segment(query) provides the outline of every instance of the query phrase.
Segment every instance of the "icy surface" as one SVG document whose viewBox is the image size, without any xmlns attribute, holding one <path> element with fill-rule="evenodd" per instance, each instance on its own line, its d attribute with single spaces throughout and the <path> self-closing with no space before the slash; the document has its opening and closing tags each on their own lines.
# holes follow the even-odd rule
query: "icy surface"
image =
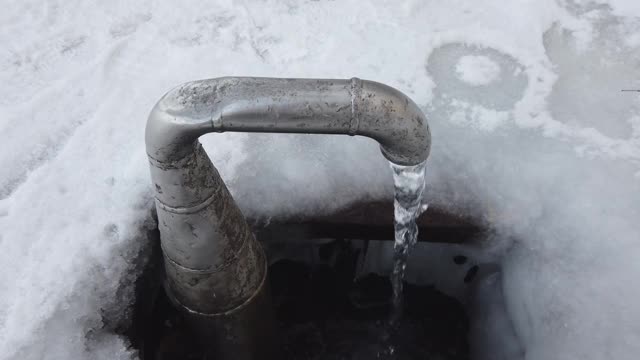
<svg viewBox="0 0 640 360">
<path fill-rule="evenodd" d="M 3 1 L 0 16 L 0 251 L 0 359 L 125 359 L 137 357 L 114 331 L 127 317 L 138 256 L 144 243 L 151 197 L 143 137 L 146 116 L 157 99 L 170 88 L 185 81 L 229 75 L 337 78 L 359 77 L 389 83 L 411 96 L 429 116 L 434 141 L 429 164 L 427 199 L 433 205 L 478 217 L 497 231 L 485 244 L 482 253 L 502 263 L 502 273 L 486 289 L 501 288 L 511 326 L 490 325 L 476 348 L 479 360 L 507 348 L 531 359 L 635 359 L 640 351 L 640 309 L 637 279 L 640 274 L 640 96 L 619 89 L 640 88 L 640 2 L 635 0 L 579 1 L 550 0 L 406 1 L 145 1 Z M 375 143 L 367 139 L 331 136 L 214 134 L 202 140 L 245 212 L 268 218 L 285 214 L 329 211 L 361 198 L 392 198 L 391 174 Z M 457 65 L 467 57 L 486 57 L 501 70 L 492 81 L 477 87 L 460 77 Z M 494 347 L 505 328 L 513 328 L 522 346 Z M 472 70 L 468 63 L 463 73 L 487 76 L 486 69 Z M 481 299 L 492 310 L 496 299 Z"/>
</svg>

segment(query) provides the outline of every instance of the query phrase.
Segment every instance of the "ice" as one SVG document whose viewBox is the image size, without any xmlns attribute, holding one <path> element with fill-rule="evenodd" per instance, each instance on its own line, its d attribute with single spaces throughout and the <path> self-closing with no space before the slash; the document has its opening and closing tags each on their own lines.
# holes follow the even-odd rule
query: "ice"
<svg viewBox="0 0 640 360">
<path fill-rule="evenodd" d="M 637 0 L 581 1 L 513 1 L 491 0 L 444 2 L 406 1 L 236 1 L 55 1 L 3 1 L 0 17 L 0 151 L 0 359 L 85 359 L 137 358 L 117 329 L 127 321 L 135 281 L 146 244 L 146 228 L 154 226 L 148 211 L 152 205 L 143 134 L 147 113 L 165 91 L 188 80 L 231 75 L 337 78 L 359 77 L 388 83 L 411 96 L 429 116 L 433 139 L 426 198 L 432 206 L 477 217 L 495 231 L 481 248 L 470 250 L 482 263 L 500 264 L 500 275 L 479 291 L 478 304 L 499 319 L 474 344 L 477 359 L 491 358 L 507 335 L 521 345 L 504 346 L 527 359 L 634 359 L 640 351 L 640 291 L 635 285 L 640 274 L 640 204 L 640 95 L 619 90 L 640 87 L 640 9 Z M 201 140 L 245 212 L 267 219 L 294 213 L 328 212 L 362 198 L 392 199 L 392 177 L 376 143 L 367 139 L 336 136 L 213 134 Z M 469 78 L 486 80 L 481 85 L 469 84 Z M 504 298 L 492 298 L 500 288 Z M 428 278 L 429 266 L 419 267 Z"/>
</svg>

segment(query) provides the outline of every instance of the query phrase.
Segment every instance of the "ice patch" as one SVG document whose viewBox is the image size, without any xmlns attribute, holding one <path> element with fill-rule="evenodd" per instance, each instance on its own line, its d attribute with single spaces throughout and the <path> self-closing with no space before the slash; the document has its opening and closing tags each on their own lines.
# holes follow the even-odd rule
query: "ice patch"
<svg viewBox="0 0 640 360">
<path fill-rule="evenodd" d="M 457 43 L 441 45 L 433 51 L 427 62 L 427 70 L 436 84 L 435 97 L 432 101 L 432 106 L 439 112 L 446 103 L 450 103 L 451 99 L 462 101 L 469 104 L 477 104 L 489 109 L 504 111 L 512 110 L 517 102 L 521 99 L 528 82 L 523 66 L 514 58 L 495 49 L 468 45 Z M 484 64 L 482 70 L 476 67 L 479 61 Z M 460 71 L 464 71 L 464 77 Z"/>
<path fill-rule="evenodd" d="M 570 32 L 556 27 L 546 32 L 544 38 L 548 55 L 560 75 L 549 97 L 549 109 L 554 119 L 576 128 L 592 127 L 605 136 L 615 139 L 628 139 L 633 135 L 630 123 L 630 119 L 640 113 L 640 103 L 638 94 L 620 92 L 624 88 L 637 88 L 640 84 L 640 71 L 637 65 L 628 60 L 640 58 L 640 48 L 625 48 L 610 40 L 620 29 L 618 25 L 606 21 L 599 26 L 598 36 L 593 39 L 590 46 L 584 49 L 577 49 L 573 46 L 566 46 L 573 43 L 574 38 Z M 624 121 L 606 121 L 615 118 Z"/>
</svg>

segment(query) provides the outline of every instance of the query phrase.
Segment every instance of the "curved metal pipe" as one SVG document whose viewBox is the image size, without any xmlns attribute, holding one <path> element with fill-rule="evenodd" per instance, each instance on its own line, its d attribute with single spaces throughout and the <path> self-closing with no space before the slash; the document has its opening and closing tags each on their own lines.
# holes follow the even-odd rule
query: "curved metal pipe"
<svg viewBox="0 0 640 360">
<path fill-rule="evenodd" d="M 162 162 L 173 160 L 185 156 L 191 142 L 204 133 L 230 131 L 253 132 L 309 133 L 362 135 L 372 138 L 380 143 L 383 154 L 391 161 L 400 165 L 415 165 L 427 159 L 430 147 L 430 134 L 428 124 L 424 115 L 411 99 L 396 89 L 380 83 L 355 78 L 348 80 L 255 78 L 241 77 L 227 77 L 186 83 L 170 91 L 156 104 L 149 118 L 146 137 L 147 151 L 150 157 Z"/>
<path fill-rule="evenodd" d="M 348 80 L 291 79 L 228 77 L 186 83 L 168 92 L 152 109 L 146 128 L 146 148 L 150 163 L 151 175 L 155 188 L 156 203 L 167 277 L 167 290 L 177 303 L 199 318 L 228 316 L 238 309 L 244 309 L 263 293 L 266 275 L 266 260 L 261 248 L 254 238 L 248 225 L 213 165 L 197 140 L 202 134 L 225 131 L 252 132 L 339 134 L 368 136 L 379 142 L 383 156 L 399 165 L 415 165 L 427 159 L 430 148 L 430 132 L 425 116 L 412 100 L 394 88 L 375 82 L 355 78 Z M 236 353 L 233 358 L 242 358 Z"/>
</svg>

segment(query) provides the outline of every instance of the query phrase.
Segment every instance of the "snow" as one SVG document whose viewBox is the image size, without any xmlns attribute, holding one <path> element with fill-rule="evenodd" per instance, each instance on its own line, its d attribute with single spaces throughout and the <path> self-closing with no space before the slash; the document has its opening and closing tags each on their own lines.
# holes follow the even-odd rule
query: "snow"
<svg viewBox="0 0 640 360">
<path fill-rule="evenodd" d="M 455 68 L 458 78 L 470 85 L 477 86 L 486 85 L 499 79 L 501 70 L 499 65 L 488 57 L 486 56 L 480 56 L 469 55 L 465 56 L 462 56 L 458 61 Z"/>
<path fill-rule="evenodd" d="M 426 112 L 432 128 L 433 146 L 427 172 L 429 204 L 479 217 L 496 231 L 476 253 L 502 265 L 501 275 L 487 279 L 478 301 L 498 322 L 478 317 L 473 324 L 487 329 L 473 344 L 477 359 L 523 354 L 526 359 L 633 359 L 640 350 L 640 292 L 635 284 L 640 272 L 640 215 L 640 96 L 619 90 L 640 87 L 640 9 L 636 0 L 524 1 L 314 1 L 55 1 L 4 1 L 0 15 L 0 126 L 0 264 L 0 359 L 130 359 L 138 356 L 114 330 L 126 320 L 149 226 L 151 195 L 143 134 L 147 113 L 164 92 L 183 81 L 229 75 L 336 78 L 358 77 L 389 83 L 411 96 Z M 292 213 L 328 212 L 361 198 L 390 198 L 391 174 L 375 143 L 367 139 L 335 136 L 216 134 L 202 138 L 206 148 L 244 211 L 266 219 Z M 506 343 L 500 336 L 512 328 L 522 347 Z M 504 293 L 503 301 L 489 294 Z"/>
</svg>

